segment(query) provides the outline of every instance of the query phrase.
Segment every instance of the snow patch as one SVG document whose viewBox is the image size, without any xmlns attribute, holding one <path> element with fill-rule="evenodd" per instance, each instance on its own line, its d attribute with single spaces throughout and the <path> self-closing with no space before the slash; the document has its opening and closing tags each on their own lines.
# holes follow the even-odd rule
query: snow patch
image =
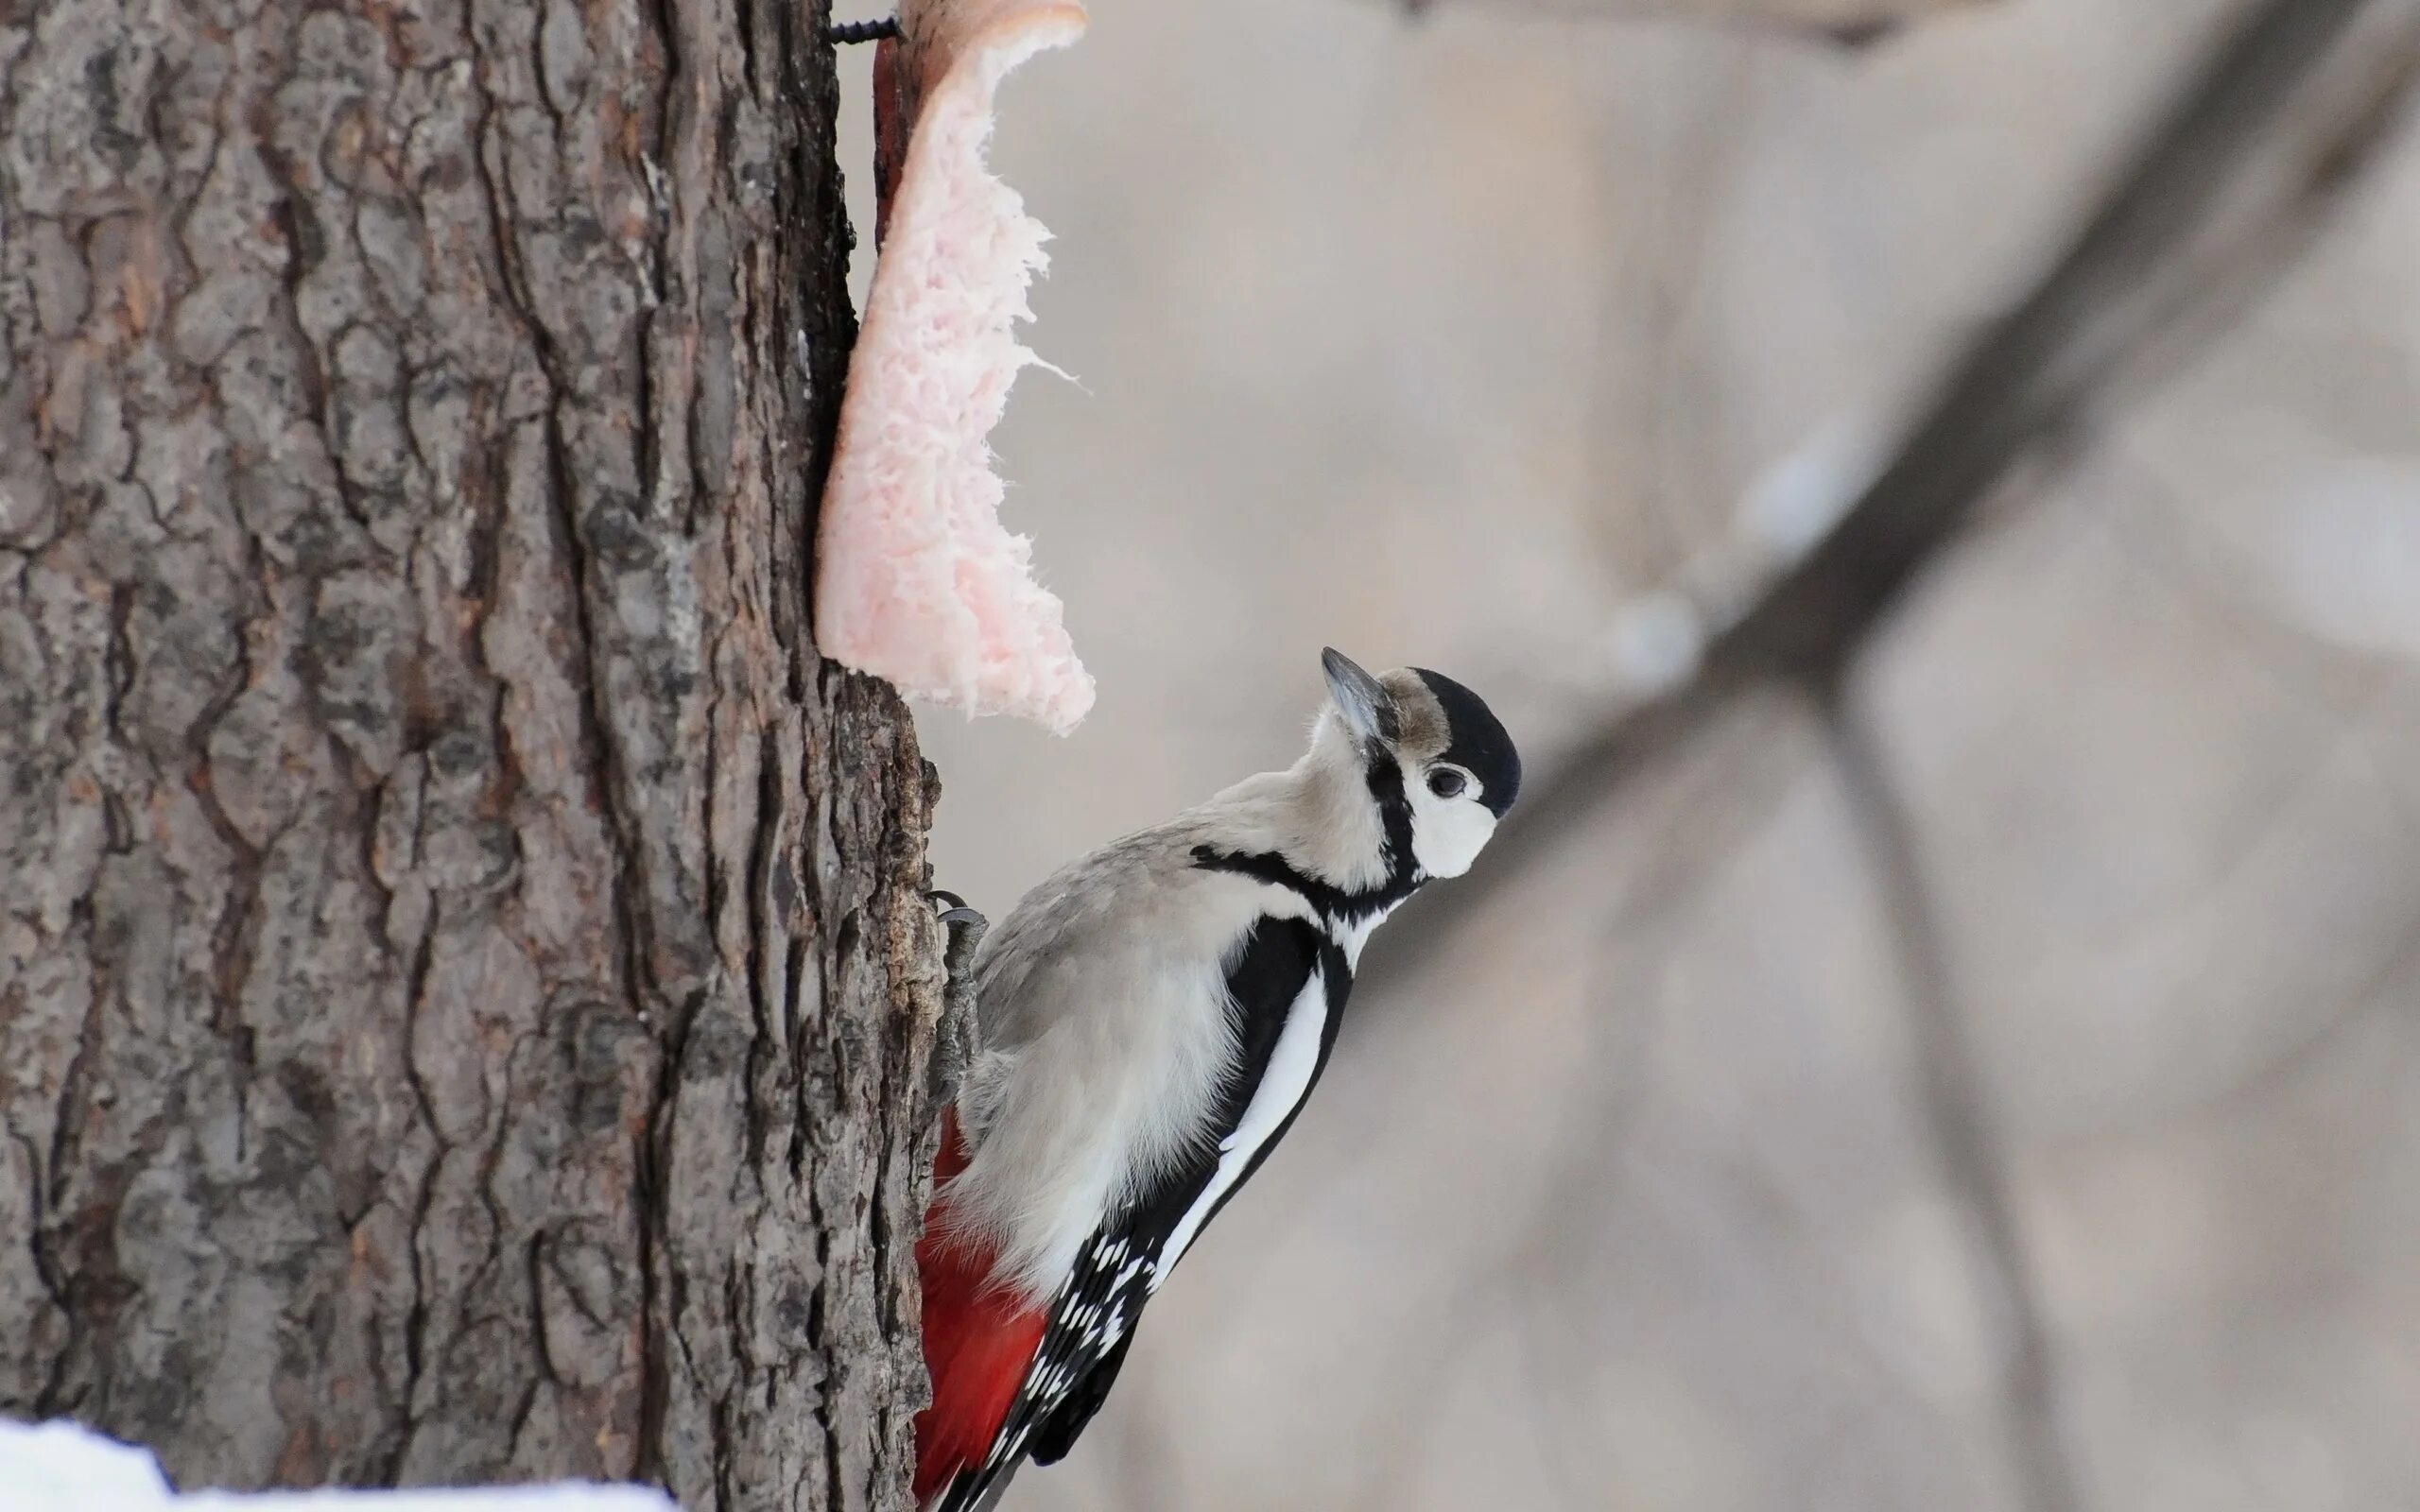
<svg viewBox="0 0 2420 1512">
<path fill-rule="evenodd" d="M 1705 627 L 1697 610 L 1685 597 L 1673 592 L 1651 593 L 1622 608 L 1615 616 L 1605 645 L 1618 681 L 1634 696 L 1651 696 L 1668 692 L 1694 674 L 1702 661 L 1706 642 Z"/>
<path fill-rule="evenodd" d="M 1739 504 L 1742 533 L 1784 561 L 1795 561 L 1821 541 L 1877 475 L 1883 461 L 1883 436 L 1862 414 L 1835 417 L 1796 448 L 1772 462 L 1749 486 Z"/>
<path fill-rule="evenodd" d="M 2358 651 L 2420 658 L 2420 463 L 2409 458 L 2371 455 L 2335 462 L 2303 484 L 2277 515 L 2268 549 L 2250 562 L 2279 610 L 2313 632 Z"/>
<path fill-rule="evenodd" d="M 661 1491 L 640 1486 L 572 1483 L 488 1488 L 377 1491 L 324 1490 L 243 1494 L 211 1490 L 180 1496 L 173 1491 L 149 1451 L 116 1441 L 66 1420 L 35 1424 L 0 1419 L 0 1512 L 677 1512 Z"/>
</svg>

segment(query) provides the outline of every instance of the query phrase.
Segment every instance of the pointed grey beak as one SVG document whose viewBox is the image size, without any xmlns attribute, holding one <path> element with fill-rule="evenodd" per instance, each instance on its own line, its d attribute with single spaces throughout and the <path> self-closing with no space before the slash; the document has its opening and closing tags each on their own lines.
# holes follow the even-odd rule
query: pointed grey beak
<svg viewBox="0 0 2420 1512">
<path fill-rule="evenodd" d="M 1374 741 L 1392 742 L 1399 735 L 1400 722 L 1392 696 L 1375 678 L 1333 647 L 1323 648 L 1322 659 L 1330 696 L 1358 742 L 1366 745 Z"/>
</svg>

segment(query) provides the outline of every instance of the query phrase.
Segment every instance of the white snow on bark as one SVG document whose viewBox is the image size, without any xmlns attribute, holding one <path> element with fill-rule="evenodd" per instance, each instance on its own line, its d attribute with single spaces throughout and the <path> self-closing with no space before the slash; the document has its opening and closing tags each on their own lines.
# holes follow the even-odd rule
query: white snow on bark
<svg viewBox="0 0 2420 1512">
<path fill-rule="evenodd" d="M 460 1489 L 322 1490 L 247 1494 L 210 1490 L 181 1496 L 170 1486 L 148 1450 L 120 1443 L 71 1422 L 35 1424 L 0 1420 L 0 1512 L 676 1512 L 671 1502 L 660 1491 L 643 1486 L 573 1484 Z"/>
</svg>

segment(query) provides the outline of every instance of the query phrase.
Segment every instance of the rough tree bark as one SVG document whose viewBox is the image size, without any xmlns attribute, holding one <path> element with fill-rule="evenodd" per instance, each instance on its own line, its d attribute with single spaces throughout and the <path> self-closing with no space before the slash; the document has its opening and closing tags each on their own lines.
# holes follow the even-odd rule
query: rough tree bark
<svg viewBox="0 0 2420 1512">
<path fill-rule="evenodd" d="M 421 1483 L 575 1475 L 659 1478 L 691 1509 L 894 1507 L 922 1383 L 911 1263 L 938 942 L 920 887 L 932 786 L 897 700 L 818 660 L 805 630 L 811 526 L 851 333 L 824 5 L 752 0 L 0 0 L 0 1412 L 78 1418 L 156 1449 L 181 1484 Z"/>
</svg>

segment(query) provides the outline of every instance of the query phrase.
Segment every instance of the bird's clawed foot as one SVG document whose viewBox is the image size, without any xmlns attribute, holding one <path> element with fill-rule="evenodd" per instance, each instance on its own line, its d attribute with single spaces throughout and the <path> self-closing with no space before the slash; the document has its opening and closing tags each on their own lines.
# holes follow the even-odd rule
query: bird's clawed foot
<svg viewBox="0 0 2420 1512">
<path fill-rule="evenodd" d="M 927 892 L 928 900 L 934 904 L 941 921 L 950 928 L 953 946 L 958 941 L 959 929 L 972 925 L 974 937 L 970 944 L 977 942 L 988 921 L 983 915 L 967 904 L 956 894 L 937 889 Z"/>
<path fill-rule="evenodd" d="M 946 932 L 943 958 L 946 979 L 931 1064 L 931 1085 L 937 1108 L 955 1097 L 958 1086 L 980 1041 L 974 967 L 975 958 L 988 926 L 987 919 L 953 893 L 934 889 L 928 895 Z"/>
</svg>

